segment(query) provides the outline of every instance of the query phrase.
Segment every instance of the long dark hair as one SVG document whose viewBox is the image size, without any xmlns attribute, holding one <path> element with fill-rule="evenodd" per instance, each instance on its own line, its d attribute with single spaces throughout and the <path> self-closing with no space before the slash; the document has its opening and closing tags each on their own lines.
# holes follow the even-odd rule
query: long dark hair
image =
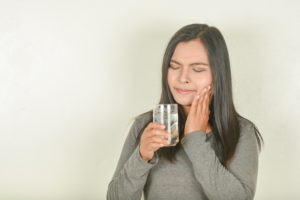
<svg viewBox="0 0 300 200">
<path fill-rule="evenodd" d="M 231 72 L 228 51 L 225 41 L 221 33 L 217 28 L 203 24 L 191 24 L 183 27 L 176 32 L 168 43 L 163 59 L 162 68 L 162 91 L 159 103 L 162 104 L 172 104 L 177 103 L 174 99 L 172 94 L 168 86 L 167 77 L 168 69 L 170 64 L 170 60 L 178 43 L 185 42 L 195 39 L 202 41 L 207 51 L 212 74 L 213 84 L 213 96 L 209 106 L 210 110 L 209 123 L 212 127 L 212 131 L 221 150 L 222 156 L 221 162 L 226 168 L 235 151 L 240 135 L 240 127 L 238 117 L 240 117 L 247 120 L 247 119 L 239 115 L 235 109 L 233 102 Z M 176 160 L 175 155 L 181 147 L 180 141 L 175 147 L 166 147 L 160 148 L 157 152 L 159 156 L 162 156 L 172 162 Z M 179 103 L 178 105 L 179 127 L 179 139 L 181 142 L 184 132 L 186 117 L 183 108 Z M 260 151 L 263 143 L 263 138 L 255 125 L 251 122 L 254 126 L 255 134 Z M 153 121 L 153 117 L 151 117 L 147 123 L 141 129 L 136 140 L 136 146 L 140 141 L 141 135 L 148 124 Z M 151 110 L 140 115 L 148 114 L 152 116 L 152 109 Z"/>
</svg>

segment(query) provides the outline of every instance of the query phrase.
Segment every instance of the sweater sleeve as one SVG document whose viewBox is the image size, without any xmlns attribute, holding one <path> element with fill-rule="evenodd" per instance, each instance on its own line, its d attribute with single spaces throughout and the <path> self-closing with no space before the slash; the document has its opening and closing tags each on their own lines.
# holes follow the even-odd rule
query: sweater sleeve
<svg viewBox="0 0 300 200">
<path fill-rule="evenodd" d="M 140 143 L 135 149 L 135 141 L 138 134 L 140 121 L 135 120 L 133 124 L 130 129 L 124 144 L 122 150 L 116 169 L 114 173 L 113 177 L 108 186 L 107 197 L 105 197 L 109 200 L 119 200 L 123 199 L 140 200 L 142 196 L 143 189 L 147 179 L 150 169 L 157 164 L 158 160 L 157 154 L 155 153 L 153 158 L 148 163 L 143 160 L 139 152 Z"/>
<path fill-rule="evenodd" d="M 239 141 L 237 145 L 236 151 L 227 169 L 222 165 L 209 142 L 206 141 L 206 134 L 202 131 L 196 131 L 189 134 L 182 139 L 182 145 L 186 153 L 191 161 L 194 173 L 197 180 L 201 185 L 205 193 L 209 199 L 214 200 L 221 199 L 225 200 L 229 199 L 242 200 L 249 200 L 254 198 L 256 187 L 258 168 L 258 156 L 259 152 L 253 125 L 249 124 L 243 128 L 241 132 Z"/>
</svg>

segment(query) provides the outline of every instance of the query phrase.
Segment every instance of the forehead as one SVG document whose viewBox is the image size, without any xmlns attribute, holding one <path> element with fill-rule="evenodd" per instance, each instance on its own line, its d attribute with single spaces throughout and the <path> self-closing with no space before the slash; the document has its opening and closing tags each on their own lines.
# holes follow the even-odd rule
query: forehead
<svg viewBox="0 0 300 200">
<path fill-rule="evenodd" d="M 208 57 L 205 46 L 204 45 L 200 40 L 201 39 L 196 39 L 186 42 L 182 42 L 178 43 L 176 47 L 172 56 L 172 58 L 181 63 L 187 63 L 199 61 L 206 62 L 208 62 Z"/>
</svg>

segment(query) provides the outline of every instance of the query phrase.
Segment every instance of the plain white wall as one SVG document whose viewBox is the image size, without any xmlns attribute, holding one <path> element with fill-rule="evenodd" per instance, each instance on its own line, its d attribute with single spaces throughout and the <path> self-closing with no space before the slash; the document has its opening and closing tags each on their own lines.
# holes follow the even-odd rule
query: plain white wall
<svg viewBox="0 0 300 200">
<path fill-rule="evenodd" d="M 164 51 L 171 36 L 182 26 L 192 23 L 205 23 L 218 27 L 223 34 L 227 43 L 231 60 L 234 100 L 238 111 L 257 125 L 267 143 L 260 155 L 259 170 L 256 199 L 299 199 L 300 158 L 299 153 L 300 85 L 297 79 L 300 75 L 299 64 L 300 4 L 297 0 L 266 1 L 256 0 L 244 2 L 235 0 L 219 1 L 201 1 L 197 0 L 177 1 L 95 1 L 82 0 L 78 1 L 32 1 L 1 1 L 0 7 L 0 199 L 13 200 L 39 200 L 54 199 L 69 200 L 83 199 L 88 200 L 105 199 L 108 184 L 113 174 L 133 117 L 152 108 L 160 99 L 161 64 Z"/>
</svg>

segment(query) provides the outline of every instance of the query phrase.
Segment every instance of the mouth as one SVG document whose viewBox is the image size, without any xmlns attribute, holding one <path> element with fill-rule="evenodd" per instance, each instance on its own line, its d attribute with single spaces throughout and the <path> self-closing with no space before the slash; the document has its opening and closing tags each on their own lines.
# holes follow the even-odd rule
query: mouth
<svg viewBox="0 0 300 200">
<path fill-rule="evenodd" d="M 181 94 L 189 94 L 195 92 L 195 90 L 187 90 L 183 89 L 175 88 L 176 91 Z"/>
</svg>

